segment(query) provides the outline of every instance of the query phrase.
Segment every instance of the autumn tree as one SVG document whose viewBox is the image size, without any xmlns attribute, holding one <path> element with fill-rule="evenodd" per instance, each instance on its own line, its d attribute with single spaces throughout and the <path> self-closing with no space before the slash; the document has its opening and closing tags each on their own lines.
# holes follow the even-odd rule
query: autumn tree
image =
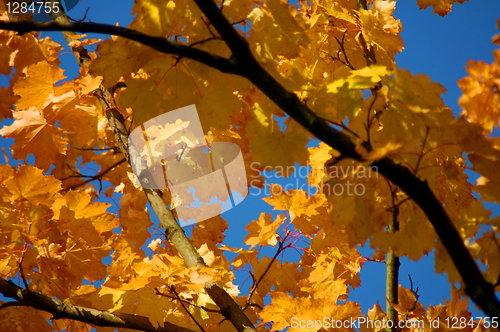
<svg viewBox="0 0 500 332">
<path fill-rule="evenodd" d="M 2 137 L 13 138 L 12 155 L 19 162 L 34 156 L 33 162 L 0 164 L 0 293 L 14 300 L 0 305 L 1 330 L 72 331 L 127 329 L 150 331 L 224 331 L 305 330 L 294 323 L 332 318 L 332 322 L 347 322 L 361 317 L 360 305 L 349 300 L 349 287 L 358 287 L 360 268 L 367 259 L 386 262 L 388 310 L 375 303 L 367 318 L 384 323 L 379 328 L 363 324 L 362 331 L 383 330 L 392 322 L 394 331 L 416 329 L 397 322 L 422 321 L 426 330 L 450 328 L 455 320 L 465 330 L 494 328 L 500 313 L 500 304 L 496 296 L 500 267 L 497 219 L 491 217 L 482 202 L 500 202 L 500 151 L 498 139 L 488 136 L 497 125 L 500 110 L 499 77 L 500 51 L 495 52 L 495 63 L 469 62 L 469 77 L 460 81 L 462 114 L 457 120 L 441 99 L 444 88 L 423 75 L 416 76 L 396 66 L 393 56 L 402 50 L 401 23 L 392 16 L 396 2 L 389 0 L 300 1 L 296 5 L 285 1 L 135 0 L 135 19 L 127 28 L 68 19 L 58 1 L 47 1 L 51 21 L 36 20 L 36 15 L 14 13 L 13 7 L 0 3 L 0 75 L 10 75 L 10 86 L 0 88 L 0 117 L 15 120 L 0 130 Z M 147 188 L 133 172 L 129 135 L 150 119 L 195 103 L 208 145 L 233 142 L 241 149 L 249 185 L 272 190 L 265 200 L 275 211 L 247 224 L 246 248 L 231 248 L 223 243 L 227 222 L 218 216 L 197 223 L 187 237 L 176 209 L 190 203 L 175 198 L 170 189 Z M 423 307 L 413 290 L 398 286 L 398 258 L 404 256 L 417 260 L 434 249 L 437 273 L 446 272 L 451 284 L 460 283 L 445 305 Z M 259 172 L 266 169 L 282 170 L 295 165 L 310 165 L 307 182 L 316 191 L 289 190 L 265 181 Z M 59 55 L 63 47 L 72 51 L 80 68 L 79 77 L 66 81 Z M 417 0 L 422 8 L 432 5 L 436 13 L 444 17 L 456 0 Z M 467 295 L 490 318 L 474 322 L 461 295 Z M 248 289 L 238 289 L 235 271 L 247 269 L 253 283 Z M 39 31 L 63 31 L 67 46 L 39 36 Z M 376 251 L 373 257 L 363 257 L 355 247 L 368 241 Z M 468 163 L 481 176 L 476 185 L 470 183 L 465 172 Z M 119 213 L 109 213 L 105 196 L 119 200 Z M 291 263 L 283 254 L 292 249 L 300 250 L 301 258 Z M 153 213 L 159 219 L 163 235 L 150 231 Z M 97 40 L 77 33 L 111 34 L 111 39 Z M 349 187 L 364 194 L 339 194 L 334 189 Z M 101 171 L 90 175 L 84 171 L 87 165 L 98 165 Z M 331 326 L 319 324 L 306 330 L 330 330 Z M 312 137 L 322 142 L 315 147 L 305 148 Z M 182 121 L 174 123 L 173 131 L 184 130 Z M 270 257 L 258 254 L 265 249 L 274 253 Z M 196 162 L 188 150 L 183 158 Z M 353 326 L 343 325 L 342 330 L 354 330 Z M 492 231 L 479 231 L 484 224 Z"/>
</svg>

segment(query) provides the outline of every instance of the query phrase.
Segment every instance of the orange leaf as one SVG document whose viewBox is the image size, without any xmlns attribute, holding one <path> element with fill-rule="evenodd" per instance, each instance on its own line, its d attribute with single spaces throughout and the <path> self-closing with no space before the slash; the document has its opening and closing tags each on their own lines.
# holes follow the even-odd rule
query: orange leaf
<svg viewBox="0 0 500 332">
<path fill-rule="evenodd" d="M 11 138 L 15 138 L 16 140 L 12 147 L 14 159 L 26 159 L 29 154 L 34 154 L 36 159 L 36 164 L 47 171 L 51 164 L 55 162 L 55 158 L 57 154 L 66 154 L 67 146 L 67 139 L 61 136 L 65 131 L 48 123 L 44 117 L 39 111 L 33 110 L 14 112 L 14 123 L 10 126 L 0 129 L 0 136 Z"/>
<path fill-rule="evenodd" d="M 42 61 L 33 65 L 28 68 L 28 77 L 18 81 L 14 86 L 14 92 L 21 97 L 21 98 L 16 105 L 18 110 L 21 109 L 25 109 L 34 106 L 41 110 L 47 99 L 53 92 L 53 84 L 60 80 L 64 79 L 63 70 L 57 67 L 50 65 L 47 61 Z"/>
<path fill-rule="evenodd" d="M 451 8 L 454 3 L 463 3 L 468 0 L 417 0 L 418 5 L 421 9 L 425 9 L 429 6 L 433 7 L 434 14 L 435 13 L 441 16 L 444 16 L 450 12 L 451 12 Z"/>
<path fill-rule="evenodd" d="M 53 203 L 54 195 L 61 189 L 61 182 L 52 176 L 46 176 L 42 174 L 42 170 L 33 166 L 27 165 L 20 165 L 13 177 L 5 181 L 5 185 L 12 194 L 10 198 L 13 201 L 21 198 L 25 199 L 34 205 L 44 204 L 49 206 Z"/>
<path fill-rule="evenodd" d="M 275 233 L 282 223 L 283 223 L 284 219 L 282 215 L 278 215 L 274 222 L 271 219 L 271 214 L 261 213 L 258 221 L 253 221 L 247 225 L 247 230 L 250 234 L 245 238 L 245 243 L 251 246 L 251 249 L 257 245 L 267 245 L 276 246 L 278 239 L 278 234 Z"/>
</svg>

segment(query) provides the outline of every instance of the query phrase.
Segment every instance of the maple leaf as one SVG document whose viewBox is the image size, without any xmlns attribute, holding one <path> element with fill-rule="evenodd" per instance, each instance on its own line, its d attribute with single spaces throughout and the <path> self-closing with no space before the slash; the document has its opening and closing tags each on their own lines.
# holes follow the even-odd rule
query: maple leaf
<svg viewBox="0 0 500 332">
<path fill-rule="evenodd" d="M 398 304 L 393 303 L 389 300 L 390 305 L 397 310 L 400 314 L 404 314 L 410 317 L 420 316 L 424 314 L 425 310 L 421 304 L 417 300 L 416 293 L 409 289 L 405 288 L 398 284 Z"/>
<path fill-rule="evenodd" d="M 302 129 L 298 128 L 294 130 L 290 128 L 284 133 L 279 130 L 276 122 L 272 120 L 273 125 L 261 125 L 260 120 L 252 120 L 247 127 L 249 136 L 252 138 L 251 145 L 254 161 L 258 162 L 264 165 L 273 167 L 278 166 L 283 166 L 287 168 L 295 163 L 304 164 L 307 159 L 307 154 L 304 148 L 310 136 Z M 289 127 L 297 127 L 293 120 Z M 268 151 L 274 151 L 270 155 Z"/>
<path fill-rule="evenodd" d="M 452 284 L 451 291 L 450 301 L 444 300 L 447 308 L 447 312 L 450 317 L 469 317 L 470 313 L 468 312 L 468 308 L 469 302 L 466 298 L 462 299 L 461 291 Z"/>
<path fill-rule="evenodd" d="M 435 13 L 441 16 L 444 16 L 448 14 L 451 10 L 452 5 L 456 3 L 463 3 L 468 0 L 417 0 L 417 2 L 421 9 L 426 9 L 427 7 L 432 6 Z"/>
<path fill-rule="evenodd" d="M 12 110 L 15 103 L 17 99 L 14 93 L 12 88 L 2 87 L 0 87 L 0 120 L 12 117 Z"/>
<path fill-rule="evenodd" d="M 260 313 L 260 317 L 266 322 L 273 322 L 272 330 L 280 330 L 289 327 L 291 331 L 318 331 L 323 328 L 328 328 L 327 321 L 323 320 L 323 316 L 339 321 L 352 319 L 354 320 L 361 315 L 359 306 L 352 302 L 348 302 L 342 305 L 337 305 L 334 300 L 326 298 L 315 300 L 308 298 L 293 298 L 286 293 L 278 292 L 272 292 L 272 303 L 264 308 L 264 310 Z M 318 316 L 320 321 L 317 324 Z M 299 325 L 298 322 L 304 322 Z"/>
<path fill-rule="evenodd" d="M 428 224 L 420 222 L 421 218 L 418 216 L 420 212 L 415 207 L 411 207 L 402 211 L 400 219 L 401 225 L 400 231 L 395 233 L 381 232 L 375 233 L 372 240 L 373 245 L 385 251 L 391 248 L 396 252 L 398 256 L 405 255 L 412 259 L 417 260 L 430 251 L 435 245 L 433 230 L 428 227 Z"/>
<path fill-rule="evenodd" d="M 436 111 L 443 107 L 444 103 L 440 97 L 446 90 L 444 87 L 436 83 L 431 83 L 429 77 L 420 74 L 415 76 L 406 70 L 396 70 L 394 73 L 394 77 L 384 77 L 382 82 L 386 83 L 392 93 L 389 94 L 389 100 L 395 105 L 408 108 L 411 112 L 429 112 Z"/>
<path fill-rule="evenodd" d="M 297 57 L 299 54 L 299 47 L 307 47 L 309 43 L 307 36 L 304 32 L 303 22 L 299 21 L 300 16 L 293 17 L 293 7 L 289 6 L 285 1 L 277 0 L 271 0 L 266 3 L 271 12 L 273 18 L 277 27 L 281 28 L 281 38 L 278 39 L 278 42 L 282 42 L 284 47 L 280 48 L 278 52 L 282 53 L 285 57 L 290 58 Z M 293 44 L 295 46 L 288 47 Z M 272 42 L 275 43 L 276 39 Z M 274 51 L 273 54 L 277 54 Z"/>
<path fill-rule="evenodd" d="M 90 195 L 83 193 L 79 193 L 70 191 L 63 197 L 56 200 L 53 204 L 52 209 L 54 212 L 54 219 L 61 220 L 65 220 L 65 222 L 61 227 L 70 231 L 75 240 L 82 241 L 87 245 L 96 247 L 102 245 L 102 239 L 108 237 L 111 230 L 118 226 L 118 222 L 112 214 L 105 212 L 110 205 L 98 202 L 92 203 Z"/>
<path fill-rule="evenodd" d="M 494 126 L 498 126 L 498 119 L 500 115 L 500 96 L 495 92 L 498 88 L 500 81 L 500 70 L 497 63 L 489 65 L 484 62 L 469 61 L 466 68 L 467 72 L 470 76 L 464 78 L 458 81 L 458 85 L 462 91 L 462 95 L 459 99 L 459 103 L 463 110 L 463 115 L 472 122 L 478 123 L 482 124 L 486 131 L 491 132 Z"/>
<path fill-rule="evenodd" d="M 102 84 L 107 87 L 115 84 L 121 77 L 128 78 L 131 72 L 136 72 L 153 57 L 157 56 L 158 53 L 150 48 L 141 45 L 123 38 L 118 38 L 111 40 L 106 40 L 99 44 L 97 51 L 104 56 L 98 58 L 94 61 L 92 61 L 90 68 L 90 74 L 94 76 L 102 76 L 103 78 Z M 123 58 L 128 58 L 128 61 L 122 61 Z M 121 66 L 116 66 L 115 63 L 121 63 Z"/>
<path fill-rule="evenodd" d="M 402 28 L 401 23 L 396 19 L 392 15 L 395 9 L 396 1 L 389 1 L 375 0 L 368 10 L 362 10 L 359 14 L 363 35 L 366 39 L 367 43 L 374 46 L 377 45 L 381 53 L 385 53 L 386 57 L 393 58 L 396 53 L 402 51 L 403 47 L 403 39 L 398 35 Z"/>
<path fill-rule="evenodd" d="M 308 163 L 311 167 L 311 171 L 308 176 L 308 182 L 313 186 L 317 187 L 323 180 L 325 176 L 325 164 L 329 161 L 334 158 L 333 152 L 331 148 L 327 145 L 325 143 L 321 142 L 319 147 L 315 148 L 308 148 L 309 152 L 309 159 Z"/>
<path fill-rule="evenodd" d="M 374 65 L 369 67 L 364 67 L 363 69 L 351 71 L 350 75 L 345 79 L 339 79 L 332 83 L 327 86 L 328 92 L 338 92 L 339 88 L 346 84 L 351 89 L 359 89 L 370 88 L 376 85 L 381 79 L 383 77 L 391 74 L 385 66 L 378 65 Z"/>
<path fill-rule="evenodd" d="M 21 165 L 12 176 L 5 181 L 4 184 L 11 194 L 10 199 L 12 201 L 20 199 L 25 199 L 35 206 L 40 204 L 51 205 L 56 195 L 61 189 L 61 185 L 60 181 L 51 176 L 45 176 L 41 169 L 28 165 Z"/>
<path fill-rule="evenodd" d="M 271 221 L 271 214 L 267 214 L 261 213 L 258 221 L 254 221 L 247 225 L 247 230 L 250 234 L 246 238 L 244 243 L 249 244 L 251 249 L 257 245 L 268 245 L 275 246 L 277 243 L 279 235 L 275 233 L 277 230 L 285 220 L 281 214 L 273 221 Z"/>
<path fill-rule="evenodd" d="M 12 33 L 7 31 L 1 31 L 0 34 L 0 74 L 5 75 L 9 75 L 12 69 L 12 68 L 9 63 L 11 54 L 14 50 L 15 49 L 9 47 L 8 44 L 9 39 L 12 38 Z"/>
<path fill-rule="evenodd" d="M 95 141 L 98 137 L 98 115 L 95 107 L 78 106 L 80 107 L 65 111 L 64 111 L 60 117 L 61 126 L 70 136 L 72 142 L 81 148 L 95 145 Z"/>
<path fill-rule="evenodd" d="M 376 323 L 381 323 L 380 326 L 383 326 L 387 320 L 387 316 L 386 315 L 383 311 L 381 307 L 378 303 L 376 303 L 373 308 L 369 309 L 367 315 L 367 321 L 371 321 L 369 325 L 368 322 L 364 324 L 360 324 L 360 330 L 364 332 L 373 331 L 377 331 L 377 329 L 373 327 L 379 325 Z"/>
<path fill-rule="evenodd" d="M 49 168 L 55 158 L 59 154 L 65 154 L 67 149 L 67 138 L 63 137 L 65 131 L 53 125 L 48 123 L 40 111 L 31 109 L 26 111 L 18 111 L 14 113 L 14 123 L 10 126 L 6 126 L 0 129 L 0 133 L 3 137 L 16 138 L 15 142 L 12 147 L 14 157 L 18 159 L 26 159 L 30 154 L 34 154 L 37 165 L 46 170 Z"/>
<path fill-rule="evenodd" d="M 14 87 L 14 92 L 21 97 L 19 101 L 16 104 L 18 110 L 22 109 L 26 109 L 33 106 L 40 110 L 42 109 L 47 99 L 53 92 L 53 84 L 65 78 L 62 74 L 63 70 L 57 67 L 51 65 L 46 61 L 41 61 L 39 63 L 29 66 L 27 70 L 27 77 L 17 81 Z"/>
<path fill-rule="evenodd" d="M 272 184 L 270 191 L 272 195 L 269 197 L 263 198 L 264 201 L 273 206 L 275 210 L 288 210 L 293 221 L 295 217 L 299 217 L 303 215 L 310 216 L 319 214 L 316 210 L 326 202 L 326 198 L 321 195 L 308 196 L 304 190 L 290 190 L 286 192 L 278 185 Z"/>
<path fill-rule="evenodd" d="M 485 276 L 490 283 L 496 283 L 499 275 L 500 275 L 500 263 L 497 258 L 498 251 L 498 247 L 496 247 L 497 241 L 495 233 L 491 232 L 485 232 L 481 238 L 477 240 L 470 246 L 475 256 L 476 257 L 480 258 L 482 262 L 488 266 Z"/>
</svg>

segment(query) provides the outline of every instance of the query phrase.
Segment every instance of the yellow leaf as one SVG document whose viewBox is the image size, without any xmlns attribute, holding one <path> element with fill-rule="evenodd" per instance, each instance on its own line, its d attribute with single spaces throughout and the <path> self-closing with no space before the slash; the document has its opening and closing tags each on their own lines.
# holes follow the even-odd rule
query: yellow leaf
<svg viewBox="0 0 500 332">
<path fill-rule="evenodd" d="M 94 106 L 80 106 L 67 110 L 65 110 L 60 118 L 61 127 L 70 134 L 70 143 L 76 143 L 78 147 L 82 148 L 92 146 L 98 138 L 98 121 L 99 119 L 98 112 Z"/>
<path fill-rule="evenodd" d="M 429 77 L 421 74 L 415 76 L 406 70 L 398 70 L 400 69 L 394 71 L 393 77 L 386 76 L 381 81 L 388 86 L 390 90 L 390 92 L 388 96 L 391 103 L 392 103 L 397 107 L 405 108 L 413 112 L 419 113 L 434 112 L 438 111 L 444 107 L 444 103 L 440 96 L 442 94 L 446 92 L 446 89 L 438 83 L 434 83 L 430 81 Z"/>
<path fill-rule="evenodd" d="M 3 30 L 5 31 L 0 31 L 0 74 L 3 75 L 9 75 L 12 69 L 10 62 L 11 53 L 15 50 L 7 45 L 9 40 L 12 36 L 12 32 Z"/>
<path fill-rule="evenodd" d="M 123 228 L 123 235 L 132 241 L 136 242 L 139 245 L 143 245 L 147 239 L 151 235 L 148 228 L 152 226 L 153 224 L 150 218 L 148 211 L 143 209 L 135 209 L 122 204 L 122 209 L 120 209 L 120 223 Z"/>
<path fill-rule="evenodd" d="M 33 166 L 25 165 L 21 165 L 16 171 L 14 175 L 9 179 L 5 181 L 5 185 L 11 194 L 11 201 L 17 200 L 22 198 L 25 199 L 35 206 L 40 204 L 51 205 L 56 195 L 61 189 L 61 182 L 52 176 L 47 176 L 43 175 L 43 171 Z"/>
<path fill-rule="evenodd" d="M 0 129 L 0 134 L 4 137 L 15 138 L 16 140 L 12 147 L 14 157 L 18 159 L 26 159 L 30 154 L 34 154 L 36 159 L 36 164 L 47 171 L 52 163 L 55 163 L 55 159 L 58 154 L 65 154 L 67 149 L 67 139 L 63 137 L 64 131 L 48 123 L 40 112 L 35 110 L 29 110 L 27 111 L 19 111 L 14 113 L 14 123 L 10 126 L 6 126 Z"/>
<path fill-rule="evenodd" d="M 451 284 L 451 296 L 450 301 L 444 300 L 448 310 L 447 313 L 450 317 L 466 317 L 470 316 L 468 309 L 469 305 L 469 301 L 465 298 L 461 299 L 461 293 L 459 289 L 454 286 L 454 284 Z"/>
<path fill-rule="evenodd" d="M 261 213 L 259 220 L 253 221 L 247 225 L 247 230 L 250 234 L 245 238 L 245 243 L 253 248 L 258 245 L 269 245 L 274 246 L 277 244 L 279 236 L 276 233 L 277 230 L 285 220 L 282 215 L 278 215 L 275 221 L 271 221 L 271 214 Z"/>
<path fill-rule="evenodd" d="M 403 49 L 403 41 L 399 34 L 402 29 L 401 22 L 392 16 L 395 9 L 396 1 L 388 0 L 389 1 L 375 0 L 368 10 L 361 10 L 359 13 L 363 35 L 367 43 L 372 46 L 380 46 L 376 49 L 386 54 L 391 59 L 393 59 L 394 55 Z"/>
<path fill-rule="evenodd" d="M 119 225 L 117 220 L 114 215 L 106 212 L 106 210 L 111 204 L 97 202 L 92 203 L 90 194 L 70 191 L 63 197 L 56 200 L 52 207 L 54 214 L 53 218 L 57 220 L 64 220 L 60 227 L 71 232 L 75 239 L 83 242 L 87 245 L 97 247 L 102 245 L 105 238 L 110 236 L 109 232 Z"/>
<path fill-rule="evenodd" d="M 334 158 L 335 151 L 329 146 L 323 142 L 321 142 L 318 148 L 308 148 L 309 154 L 309 159 L 308 163 L 311 167 L 311 171 L 308 176 L 308 181 L 312 186 L 317 187 L 319 183 L 323 181 L 325 174 L 325 164 L 329 161 Z"/>
<path fill-rule="evenodd" d="M 273 120 L 274 129 L 270 128 L 273 126 L 264 127 L 254 119 L 248 123 L 248 134 L 252 136 L 251 147 L 253 154 L 253 160 L 260 163 L 261 165 L 274 167 L 281 166 L 287 169 L 296 163 L 303 165 L 307 159 L 307 151 L 305 147 L 309 139 L 309 134 L 293 120 L 290 123 L 289 127 L 285 133 L 281 132 L 278 128 L 278 124 Z"/>
<path fill-rule="evenodd" d="M 208 244 L 203 244 L 197 251 L 203 259 L 205 263 L 207 266 L 211 266 L 214 262 L 215 260 L 214 252 L 209 249 L 207 245 Z"/>
<path fill-rule="evenodd" d="M 93 91 L 98 88 L 101 84 L 103 80 L 103 77 L 101 76 L 92 77 L 91 75 L 86 75 L 86 76 L 77 81 L 77 82 L 83 86 L 80 92 L 81 95 L 85 95 Z"/>
<path fill-rule="evenodd" d="M 453 4 L 458 3 L 463 3 L 468 0 L 417 0 L 418 5 L 421 9 L 425 9 L 430 6 L 434 7 L 433 8 L 434 13 L 435 13 L 441 16 L 444 16 L 450 12 L 451 12 L 451 8 Z"/>
<path fill-rule="evenodd" d="M 489 283 L 495 284 L 497 281 L 500 274 L 500 262 L 498 259 L 498 240 L 494 232 L 485 232 L 480 239 L 476 240 L 470 247 L 475 257 L 481 259 L 482 263 L 488 266 L 485 275 L 485 277 Z"/>
<path fill-rule="evenodd" d="M 376 160 L 381 159 L 397 152 L 403 148 L 402 144 L 392 142 L 388 142 L 385 146 L 375 148 L 373 151 L 369 152 L 361 145 L 362 141 L 357 139 L 356 146 L 356 151 L 361 155 L 364 160 Z"/>
<path fill-rule="evenodd" d="M 13 89 L 9 87 L 10 88 L 4 87 L 0 87 L 0 120 L 12 117 L 12 110 L 17 98 L 14 94 Z"/>
<path fill-rule="evenodd" d="M 500 109 L 500 96 L 497 91 L 500 84 L 500 70 L 498 64 L 494 63 L 490 65 L 481 61 L 469 61 L 466 69 L 469 76 L 457 81 L 463 95 L 459 98 L 459 104 L 463 110 L 462 115 L 466 117 L 470 122 L 478 123 L 482 125 L 488 132 L 492 132 L 493 127 L 499 125 Z"/>
<path fill-rule="evenodd" d="M 115 40 L 106 40 L 100 43 L 97 49 L 101 56 L 91 62 L 90 73 L 93 77 L 102 76 L 103 80 L 102 84 L 107 87 L 113 86 L 121 77 L 128 78 L 132 72 L 137 71 L 153 57 L 157 55 L 157 51 L 150 48 L 128 40 L 123 38 L 118 38 Z M 120 64 L 118 67 L 116 64 Z"/>
<path fill-rule="evenodd" d="M 361 68 L 363 69 L 352 71 L 349 76 L 345 79 L 339 79 L 327 85 L 327 91 L 334 93 L 338 92 L 345 84 L 352 89 L 359 89 L 372 88 L 385 77 L 391 74 L 387 67 L 380 65 L 372 65 L 372 66 Z"/>
<path fill-rule="evenodd" d="M 302 297 L 294 298 L 283 292 L 272 292 L 272 303 L 264 308 L 265 309 L 259 313 L 264 322 L 274 322 L 270 330 L 281 330 L 287 328 L 292 332 L 313 332 L 334 327 L 335 321 L 355 321 L 361 314 L 359 305 L 352 302 L 348 302 L 342 305 L 337 305 L 335 300 L 327 298 L 316 300 L 310 298 Z"/>
<path fill-rule="evenodd" d="M 14 86 L 14 92 L 22 98 L 16 103 L 16 105 L 18 110 L 27 109 L 33 106 L 40 110 L 42 109 L 47 99 L 52 93 L 54 88 L 53 84 L 65 78 L 62 74 L 63 70 L 55 66 L 50 65 L 47 61 L 42 61 L 33 65 L 28 68 L 28 73 L 27 77 L 16 82 Z"/>
<path fill-rule="evenodd" d="M 306 47 L 310 43 L 303 27 L 298 19 L 300 16 L 293 17 L 292 12 L 295 12 L 295 8 L 289 5 L 286 1 L 276 0 L 268 0 L 266 3 L 270 10 L 274 19 L 275 23 L 282 30 L 281 39 L 284 46 L 287 46 L 280 48 L 286 58 L 296 58 L 299 54 L 299 46 Z M 278 41 L 272 40 L 273 44 Z"/>
</svg>

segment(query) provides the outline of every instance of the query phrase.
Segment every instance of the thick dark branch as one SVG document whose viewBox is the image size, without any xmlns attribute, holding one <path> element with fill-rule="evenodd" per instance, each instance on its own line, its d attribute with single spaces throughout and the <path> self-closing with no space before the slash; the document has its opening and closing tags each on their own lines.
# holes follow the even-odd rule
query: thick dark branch
<svg viewBox="0 0 500 332">
<path fill-rule="evenodd" d="M 195 0 L 195 2 L 209 20 L 209 21 L 215 28 L 232 52 L 234 57 L 241 61 L 245 59 L 252 60 L 253 58 L 250 48 L 246 40 L 234 26 L 229 21 L 222 13 L 222 10 L 217 7 L 213 1 Z"/>
<path fill-rule="evenodd" d="M 465 285 L 465 291 L 478 306 L 490 317 L 500 317 L 500 303 L 495 294 L 493 285 L 486 281 L 462 239 L 442 205 L 433 193 L 426 181 L 422 181 L 406 168 L 396 163 L 387 157 L 372 164 L 372 166 L 377 167 L 379 172 L 400 188 L 419 205 L 429 219 L 435 230 L 439 238 L 442 242 L 461 276 Z"/>
<path fill-rule="evenodd" d="M 167 39 L 162 37 L 156 37 L 150 36 L 135 30 L 112 25 L 82 22 L 73 23 L 55 22 L 27 22 L 29 21 L 14 22 L 0 21 L 0 30 L 5 30 L 16 31 L 20 34 L 36 31 L 67 31 L 89 33 L 99 33 L 123 37 L 143 44 L 163 53 L 177 55 L 201 62 L 222 72 L 227 73 L 238 74 L 236 67 L 232 64 L 230 60 L 205 51 L 190 47 Z"/>
<path fill-rule="evenodd" d="M 299 99 L 296 94 L 289 92 L 266 71 L 257 61 L 253 55 L 247 41 L 233 26 L 218 8 L 214 2 L 210 0 L 194 0 L 212 24 L 217 30 L 233 53 L 231 60 L 237 67 L 242 76 L 248 79 L 260 89 L 284 111 L 318 138 L 328 144 L 328 142 L 335 142 L 332 147 L 337 150 L 345 157 L 360 160 L 362 159 L 355 150 L 355 143 L 349 136 L 334 129 L 325 121 L 314 113 L 303 103 Z M 365 144 L 366 149 L 370 149 L 368 145 Z"/>
<path fill-rule="evenodd" d="M 54 319 L 70 319 L 102 327 L 108 327 L 125 328 L 144 331 L 165 332 L 194 332 L 194 331 L 177 325 L 166 322 L 159 325 L 164 325 L 164 327 L 155 328 L 147 317 L 137 315 L 120 313 L 113 313 L 74 305 L 68 302 L 57 300 L 42 294 L 31 292 L 16 285 L 13 282 L 0 278 L 0 292 L 6 297 L 12 298 L 18 301 L 8 305 L 30 306 L 36 309 L 48 312 L 52 314 Z"/>
</svg>

